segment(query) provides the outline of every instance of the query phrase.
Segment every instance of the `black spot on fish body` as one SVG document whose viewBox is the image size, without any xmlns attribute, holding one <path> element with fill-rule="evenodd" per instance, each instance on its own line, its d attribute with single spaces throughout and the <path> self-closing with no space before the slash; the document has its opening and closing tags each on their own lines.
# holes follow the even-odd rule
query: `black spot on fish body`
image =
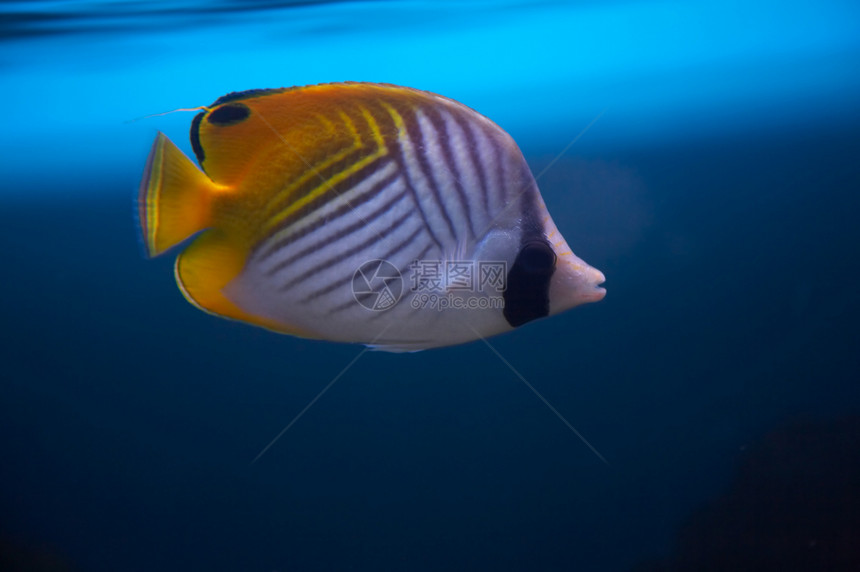
<svg viewBox="0 0 860 572">
<path fill-rule="evenodd" d="M 536 319 L 549 316 L 549 288 L 551 279 L 555 270 L 557 257 L 551 246 L 545 239 L 527 241 L 521 249 L 508 273 L 506 289 L 504 295 L 505 306 L 503 313 L 510 326 L 516 327 Z"/>
<path fill-rule="evenodd" d="M 207 116 L 207 120 L 210 124 L 222 127 L 236 124 L 246 119 L 250 116 L 251 110 L 247 105 L 240 103 L 230 103 L 221 106 L 210 112 Z"/>
</svg>

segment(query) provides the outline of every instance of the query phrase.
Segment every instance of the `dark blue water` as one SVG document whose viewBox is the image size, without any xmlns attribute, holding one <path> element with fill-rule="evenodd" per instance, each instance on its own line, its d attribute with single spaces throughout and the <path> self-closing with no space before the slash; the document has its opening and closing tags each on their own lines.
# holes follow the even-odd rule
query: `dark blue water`
<svg viewBox="0 0 860 572">
<path fill-rule="evenodd" d="M 0 566 L 13 570 L 853 570 L 857 564 L 860 446 L 860 303 L 856 294 L 860 273 L 860 139 L 858 10 L 848 3 L 765 5 L 741 12 L 723 3 L 663 4 L 644 2 L 583 5 L 513 2 L 437 3 L 393 2 L 273 4 L 191 3 L 114 4 L 35 2 L 3 4 L 0 92 L 7 110 L 0 167 L 2 371 L 0 393 Z M 281 336 L 207 315 L 187 305 L 173 282 L 171 257 L 143 259 L 131 206 L 148 147 L 157 128 L 183 143 L 191 115 L 179 114 L 125 123 L 147 114 L 208 103 L 227 91 L 345 79 L 389 81 L 429 89 L 463 100 L 512 131 L 537 174 L 602 111 L 599 118 L 539 180 L 547 206 L 575 252 L 607 274 L 607 299 L 491 340 L 492 344 L 609 462 L 604 465 L 482 342 L 413 354 L 366 353 L 256 464 L 250 461 L 360 352 L 360 348 Z"/>
</svg>

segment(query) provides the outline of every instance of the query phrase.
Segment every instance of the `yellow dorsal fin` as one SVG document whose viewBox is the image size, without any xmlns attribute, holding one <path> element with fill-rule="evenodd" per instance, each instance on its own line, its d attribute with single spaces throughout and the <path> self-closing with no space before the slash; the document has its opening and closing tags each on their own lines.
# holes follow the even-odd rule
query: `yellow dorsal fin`
<svg viewBox="0 0 860 572">
<path fill-rule="evenodd" d="M 235 244 L 237 240 L 230 240 L 221 229 L 210 229 L 201 234 L 177 258 L 174 272 L 177 283 L 185 298 L 193 305 L 209 313 L 222 317 L 246 322 L 278 332 L 307 337 L 304 333 L 269 319 L 248 313 L 239 307 L 224 294 L 225 287 L 242 272 L 247 254 L 247 250 Z"/>
<path fill-rule="evenodd" d="M 245 184 L 271 169 L 273 160 L 278 163 L 283 183 L 313 167 L 318 162 L 340 150 L 365 146 L 372 150 L 378 147 L 382 135 L 375 126 L 370 126 L 366 118 L 374 115 L 389 116 L 381 104 L 410 107 L 418 102 L 436 103 L 442 98 L 425 92 L 402 87 L 362 83 L 340 83 L 267 90 L 253 90 L 224 96 L 196 116 L 191 127 L 191 142 L 200 164 L 209 177 L 218 184 L 230 185 Z"/>
<path fill-rule="evenodd" d="M 210 179 L 163 134 L 159 132 L 149 154 L 138 196 L 139 217 L 147 254 L 151 256 L 156 256 L 210 225 L 212 195 L 219 189 Z"/>
</svg>

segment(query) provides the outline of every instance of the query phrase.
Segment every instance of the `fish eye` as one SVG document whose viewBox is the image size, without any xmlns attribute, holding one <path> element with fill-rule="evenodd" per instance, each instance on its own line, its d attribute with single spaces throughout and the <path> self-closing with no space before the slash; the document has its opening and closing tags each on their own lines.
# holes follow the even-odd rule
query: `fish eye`
<svg viewBox="0 0 860 572">
<path fill-rule="evenodd" d="M 510 326 L 516 327 L 535 319 L 549 315 L 549 287 L 556 263 L 556 255 L 549 243 L 544 239 L 536 239 L 525 243 L 520 250 L 507 276 L 507 285 L 504 296 L 505 305 L 503 313 Z"/>
<path fill-rule="evenodd" d="M 550 246 L 544 241 L 533 241 L 524 245 L 516 260 L 521 263 L 524 270 L 531 273 L 542 273 L 551 272 L 554 268 L 556 261 L 556 255 Z"/>
<path fill-rule="evenodd" d="M 207 118 L 209 123 L 218 126 L 229 126 L 240 122 L 248 118 L 250 114 L 250 109 L 247 105 L 240 103 L 231 103 L 220 106 L 210 113 Z"/>
</svg>

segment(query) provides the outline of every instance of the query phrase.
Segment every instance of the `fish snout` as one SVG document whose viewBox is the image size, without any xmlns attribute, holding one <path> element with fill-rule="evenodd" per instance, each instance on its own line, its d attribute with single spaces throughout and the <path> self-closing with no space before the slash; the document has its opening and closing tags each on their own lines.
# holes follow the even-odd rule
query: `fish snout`
<svg viewBox="0 0 860 572">
<path fill-rule="evenodd" d="M 597 302 L 603 299 L 606 294 L 606 289 L 600 286 L 605 282 L 605 276 L 601 271 L 589 266 L 588 271 L 590 274 L 591 282 L 592 286 L 590 290 L 586 290 L 583 294 L 584 300 L 586 302 Z"/>
<path fill-rule="evenodd" d="M 574 255 L 569 255 L 560 258 L 550 286 L 550 314 L 555 314 L 585 303 L 599 302 L 606 296 L 606 289 L 600 286 L 605 282 L 605 277 L 602 272 L 592 267 Z"/>
</svg>

